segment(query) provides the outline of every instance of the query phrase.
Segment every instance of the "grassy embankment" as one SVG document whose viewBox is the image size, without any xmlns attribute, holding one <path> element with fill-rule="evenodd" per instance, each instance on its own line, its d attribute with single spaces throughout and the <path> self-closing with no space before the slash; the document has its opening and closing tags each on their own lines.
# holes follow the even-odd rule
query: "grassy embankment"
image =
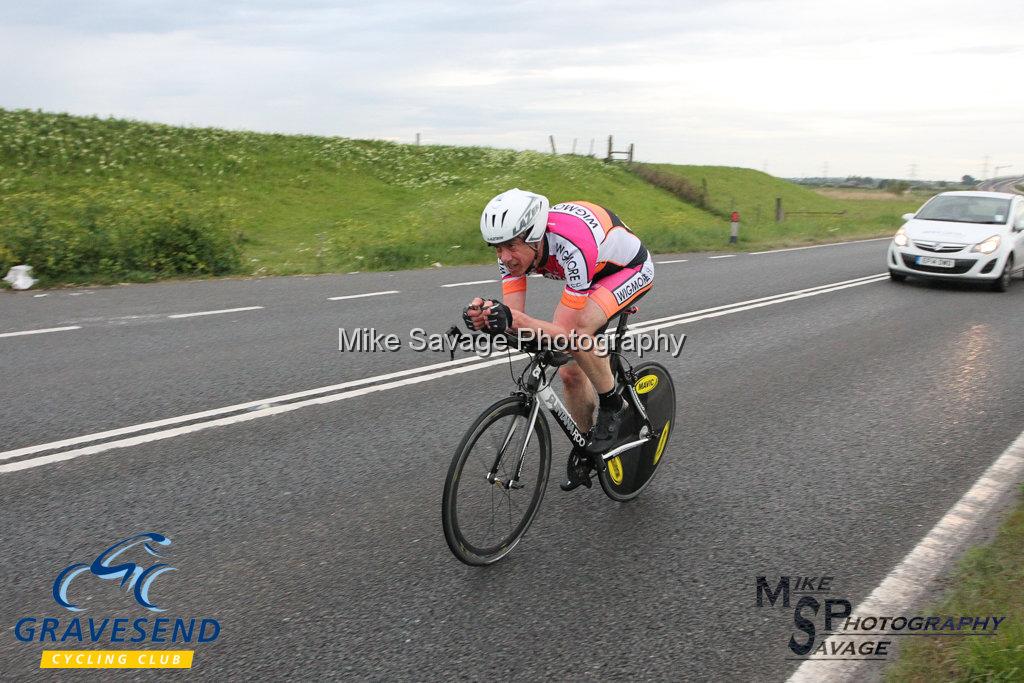
<svg viewBox="0 0 1024 683">
<path fill-rule="evenodd" d="M 242 258 L 233 272 L 244 274 L 289 274 L 417 267 L 491 261 L 493 256 L 478 237 L 479 212 L 491 195 L 514 186 L 542 191 L 553 199 L 588 198 L 612 206 L 657 251 L 701 249 L 711 245 L 722 230 L 721 221 L 616 167 L 585 158 L 479 148 L 399 145 L 387 142 L 233 132 L 0 109 L 0 267 L 27 260 L 49 281 L 146 279 L 145 262 L 137 269 L 76 264 L 66 244 L 73 243 L 81 259 L 97 260 L 96 234 L 128 232 L 117 216 L 153 213 L 125 209 L 163 205 L 194 208 L 191 223 L 209 222 L 220 232 L 240 239 Z M 160 217 L 131 215 L 135 225 L 158 221 Z"/>
<path fill-rule="evenodd" d="M 262 134 L 0 109 L 0 269 L 27 261 L 48 284 L 63 282 L 111 282 L 206 274 L 290 274 L 403 268 L 487 262 L 494 258 L 477 237 L 479 210 L 494 193 L 516 186 L 548 194 L 553 200 L 588 199 L 611 207 L 657 252 L 725 249 L 729 227 L 721 212 L 731 210 L 732 196 L 743 215 L 742 248 L 766 247 L 892 233 L 902 212 L 915 209 L 920 200 L 848 201 L 830 199 L 759 172 L 733 168 L 666 166 L 670 171 L 708 180 L 712 211 L 705 211 L 615 165 L 588 158 L 468 147 L 421 146 L 325 137 Z M 773 197 L 782 195 L 787 209 L 849 210 L 845 218 L 789 216 L 783 224 L 773 223 Z"/>
<path fill-rule="evenodd" d="M 901 214 L 916 211 L 932 193 L 898 195 L 878 190 L 857 190 L 827 189 L 817 191 L 750 169 L 710 166 L 685 166 L 669 164 L 646 164 L 642 165 L 683 182 L 683 191 L 698 198 L 694 202 L 723 217 L 728 217 L 733 210 L 738 211 L 741 217 L 740 248 L 744 250 L 764 246 L 792 246 L 838 240 L 890 236 L 902 223 Z M 775 198 L 781 198 L 784 215 L 783 223 L 775 223 Z"/>
<path fill-rule="evenodd" d="M 915 638 L 905 644 L 899 661 L 887 674 L 887 682 L 930 683 L 936 681 L 978 681 L 1007 682 L 1024 680 L 1024 505 L 1018 505 L 991 544 L 969 550 L 961 562 L 952 584 L 953 588 L 940 604 L 922 613 L 940 615 L 1007 615 L 996 636 L 984 637 Z"/>
</svg>

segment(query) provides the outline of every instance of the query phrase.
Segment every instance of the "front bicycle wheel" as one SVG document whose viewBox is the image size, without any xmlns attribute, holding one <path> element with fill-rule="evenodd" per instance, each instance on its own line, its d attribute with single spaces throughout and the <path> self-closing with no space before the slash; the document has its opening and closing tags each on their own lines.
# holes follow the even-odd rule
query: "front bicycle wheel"
<svg viewBox="0 0 1024 683">
<path fill-rule="evenodd" d="M 674 387 L 671 376 L 665 367 L 655 362 L 644 362 L 634 368 L 637 379 L 634 386 L 651 422 L 656 437 L 642 446 L 630 450 L 607 461 L 605 470 L 599 473 L 599 480 L 605 493 L 614 500 L 621 502 L 632 500 L 649 484 L 663 458 L 675 418 L 676 400 Z M 628 433 L 637 435 L 640 428 L 640 416 L 632 409 Z"/>
<path fill-rule="evenodd" d="M 539 412 L 532 433 L 527 434 L 530 411 L 522 396 L 513 396 L 497 402 L 484 411 L 463 437 L 452 460 L 445 483 L 442 501 L 442 521 L 445 538 L 453 554 L 462 562 L 475 566 L 493 564 L 511 552 L 525 534 L 541 503 L 547 483 L 550 466 L 550 434 L 544 415 Z M 518 482 L 511 484 L 518 461 L 526 449 Z"/>
</svg>

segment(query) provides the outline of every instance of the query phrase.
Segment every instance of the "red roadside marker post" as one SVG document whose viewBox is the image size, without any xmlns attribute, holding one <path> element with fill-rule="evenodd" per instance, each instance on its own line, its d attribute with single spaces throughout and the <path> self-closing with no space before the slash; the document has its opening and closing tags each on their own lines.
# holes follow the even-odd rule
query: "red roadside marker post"
<svg viewBox="0 0 1024 683">
<path fill-rule="evenodd" d="M 734 244 L 738 242 L 738 236 L 740 220 L 740 216 L 737 211 L 733 211 L 730 218 L 731 222 L 731 233 L 729 241 L 730 244 Z"/>
</svg>

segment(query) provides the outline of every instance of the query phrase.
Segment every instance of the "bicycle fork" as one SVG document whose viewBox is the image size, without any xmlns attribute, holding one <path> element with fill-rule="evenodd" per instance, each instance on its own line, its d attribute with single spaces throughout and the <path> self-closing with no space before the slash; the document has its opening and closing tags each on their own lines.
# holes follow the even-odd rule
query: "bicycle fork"
<svg viewBox="0 0 1024 683">
<path fill-rule="evenodd" d="M 501 447 L 496 455 L 493 465 L 487 477 L 487 481 L 491 484 L 495 484 L 506 490 L 523 488 L 519 481 L 530 439 L 533 433 L 541 402 L 534 395 L 527 425 L 527 429 L 521 450 L 518 456 L 512 477 L 506 481 L 496 475 L 501 461 L 517 429 L 517 423 L 514 419 Z"/>
</svg>

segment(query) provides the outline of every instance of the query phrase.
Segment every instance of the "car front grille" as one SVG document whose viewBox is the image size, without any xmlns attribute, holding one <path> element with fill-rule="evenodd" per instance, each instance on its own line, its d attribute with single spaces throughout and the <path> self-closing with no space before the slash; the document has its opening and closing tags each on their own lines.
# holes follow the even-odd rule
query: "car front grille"
<svg viewBox="0 0 1024 683">
<path fill-rule="evenodd" d="M 955 263 L 954 267 L 948 268 L 920 265 L 915 262 L 915 256 L 905 254 L 901 254 L 905 266 L 914 270 L 922 272 L 953 274 L 963 274 L 970 270 L 975 264 L 977 260 L 969 259 L 954 259 Z"/>
<path fill-rule="evenodd" d="M 938 242 L 930 241 L 914 241 L 914 245 L 918 248 L 927 251 L 938 253 L 954 253 L 962 250 L 968 246 L 967 244 Z"/>
</svg>

